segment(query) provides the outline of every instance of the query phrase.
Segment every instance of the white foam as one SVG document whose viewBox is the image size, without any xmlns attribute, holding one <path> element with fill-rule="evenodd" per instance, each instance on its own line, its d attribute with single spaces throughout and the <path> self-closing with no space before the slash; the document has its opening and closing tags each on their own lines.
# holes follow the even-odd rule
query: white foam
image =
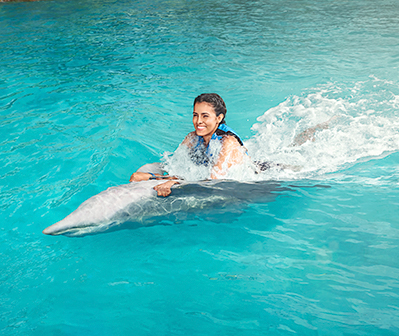
<svg viewBox="0 0 399 336">
<path fill-rule="evenodd" d="M 163 164 L 164 168 L 170 175 L 179 177 L 182 179 L 189 181 L 196 181 L 205 180 L 210 177 L 211 170 L 211 166 L 199 165 L 194 164 L 190 157 L 188 148 L 184 145 L 180 145 L 174 153 L 165 152 L 163 158 Z"/>
<path fill-rule="evenodd" d="M 227 178 L 238 180 L 280 180 L 309 178 L 346 168 L 359 160 L 381 156 L 385 153 L 399 151 L 399 121 L 397 110 L 399 106 L 399 85 L 372 77 L 368 81 L 358 82 L 351 86 L 329 84 L 311 89 L 299 96 L 291 96 L 277 106 L 270 109 L 257 119 L 259 121 L 251 128 L 257 133 L 244 143 L 252 160 L 272 162 L 294 167 L 294 169 L 283 169 L 276 167 L 255 175 L 253 165 L 246 163 L 229 171 Z M 171 173 L 188 180 L 198 180 L 210 178 L 210 167 L 201 167 L 190 162 L 187 151 L 179 147 L 175 153 L 165 159 L 166 169 Z M 300 146 L 292 146 L 297 135 L 309 128 L 329 120 L 328 128 L 315 131 L 314 141 L 308 141 Z"/>
</svg>

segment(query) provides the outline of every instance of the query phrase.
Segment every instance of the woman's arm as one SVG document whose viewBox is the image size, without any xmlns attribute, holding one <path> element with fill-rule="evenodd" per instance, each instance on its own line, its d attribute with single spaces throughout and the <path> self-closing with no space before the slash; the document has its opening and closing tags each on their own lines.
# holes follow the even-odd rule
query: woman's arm
<svg viewBox="0 0 399 336">
<path fill-rule="evenodd" d="M 148 180 L 155 175 L 161 177 L 161 176 L 157 174 L 153 174 L 142 172 L 136 172 L 132 174 L 129 180 L 129 182 L 136 182 Z"/>
<path fill-rule="evenodd" d="M 228 169 L 237 164 L 242 163 L 243 159 L 244 152 L 243 148 L 233 136 L 226 136 L 223 140 L 222 147 L 218 158 L 216 163 L 213 167 L 211 174 L 211 179 L 217 179 L 222 177 L 227 174 Z"/>
</svg>

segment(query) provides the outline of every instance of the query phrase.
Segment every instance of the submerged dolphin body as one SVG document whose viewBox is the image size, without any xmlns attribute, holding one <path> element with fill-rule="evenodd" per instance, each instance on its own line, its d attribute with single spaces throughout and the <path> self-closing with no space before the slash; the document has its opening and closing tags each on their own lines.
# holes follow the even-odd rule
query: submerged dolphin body
<svg viewBox="0 0 399 336">
<path fill-rule="evenodd" d="M 44 229 L 43 234 L 50 235 L 82 236 L 104 231 L 116 225 L 126 222 L 137 222 L 142 223 L 147 219 L 184 211 L 198 210 L 216 207 L 225 208 L 227 204 L 246 203 L 252 199 L 257 190 L 261 190 L 261 194 L 274 198 L 270 192 L 277 191 L 276 184 L 271 183 L 264 185 L 258 186 L 234 182 L 211 182 L 189 183 L 182 181 L 177 186 L 169 197 L 158 197 L 153 187 L 165 181 L 160 180 L 152 181 L 135 182 L 110 188 L 90 198 L 84 202 L 73 212 L 62 220 Z"/>
<path fill-rule="evenodd" d="M 43 233 L 49 235 L 55 235 L 80 236 L 90 234 L 107 230 L 111 227 L 128 221 L 141 222 L 147 218 L 160 216 L 180 211 L 187 211 L 193 209 L 200 209 L 227 199 L 233 201 L 232 197 L 203 193 L 200 195 L 186 194 L 179 196 L 157 197 L 153 187 L 165 181 L 149 181 L 135 182 L 110 188 L 90 198 L 84 202 L 73 212 L 62 220 L 44 229 Z"/>
</svg>

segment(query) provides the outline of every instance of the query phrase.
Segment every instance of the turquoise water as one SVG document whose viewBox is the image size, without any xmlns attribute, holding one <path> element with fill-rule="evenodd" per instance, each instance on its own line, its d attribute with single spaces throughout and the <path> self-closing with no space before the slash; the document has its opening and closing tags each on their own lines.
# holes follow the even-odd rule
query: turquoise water
<svg viewBox="0 0 399 336">
<path fill-rule="evenodd" d="M 395 335 L 399 334 L 399 218 L 399 124 L 398 119 L 399 97 L 399 8 L 396 1 L 216 1 L 90 1 L 0 3 L 0 197 L 1 217 L 0 330 L 3 335 Z M 227 123 L 244 138 L 252 157 L 302 166 L 299 172 L 273 171 L 261 176 L 261 184 L 277 183 L 280 188 L 266 197 L 242 202 L 227 210 L 216 206 L 198 213 L 181 213 L 142 226 L 78 238 L 44 236 L 40 231 L 69 214 L 86 199 L 111 186 L 126 183 L 131 173 L 145 163 L 157 161 L 167 152 L 172 152 L 191 129 L 191 106 L 193 98 L 201 92 L 219 92 L 228 105 Z M 289 147 L 296 133 L 336 115 L 338 119 L 328 129 L 317 133 L 315 141 L 296 147 Z M 235 181 L 238 190 L 244 184 Z"/>
</svg>

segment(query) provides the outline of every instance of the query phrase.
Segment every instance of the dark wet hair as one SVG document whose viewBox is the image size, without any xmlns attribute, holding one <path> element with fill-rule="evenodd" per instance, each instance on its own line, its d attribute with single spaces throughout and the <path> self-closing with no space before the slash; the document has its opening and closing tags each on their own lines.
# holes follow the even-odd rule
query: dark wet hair
<svg viewBox="0 0 399 336">
<path fill-rule="evenodd" d="M 227 109 L 225 103 L 221 97 L 218 94 L 214 93 L 203 93 L 195 98 L 193 106 L 198 103 L 200 103 L 204 102 L 210 104 L 213 108 L 216 114 L 216 116 L 218 116 L 223 113 L 223 118 L 221 122 L 220 121 L 221 124 L 225 123 L 225 118 L 227 111 Z"/>
</svg>

